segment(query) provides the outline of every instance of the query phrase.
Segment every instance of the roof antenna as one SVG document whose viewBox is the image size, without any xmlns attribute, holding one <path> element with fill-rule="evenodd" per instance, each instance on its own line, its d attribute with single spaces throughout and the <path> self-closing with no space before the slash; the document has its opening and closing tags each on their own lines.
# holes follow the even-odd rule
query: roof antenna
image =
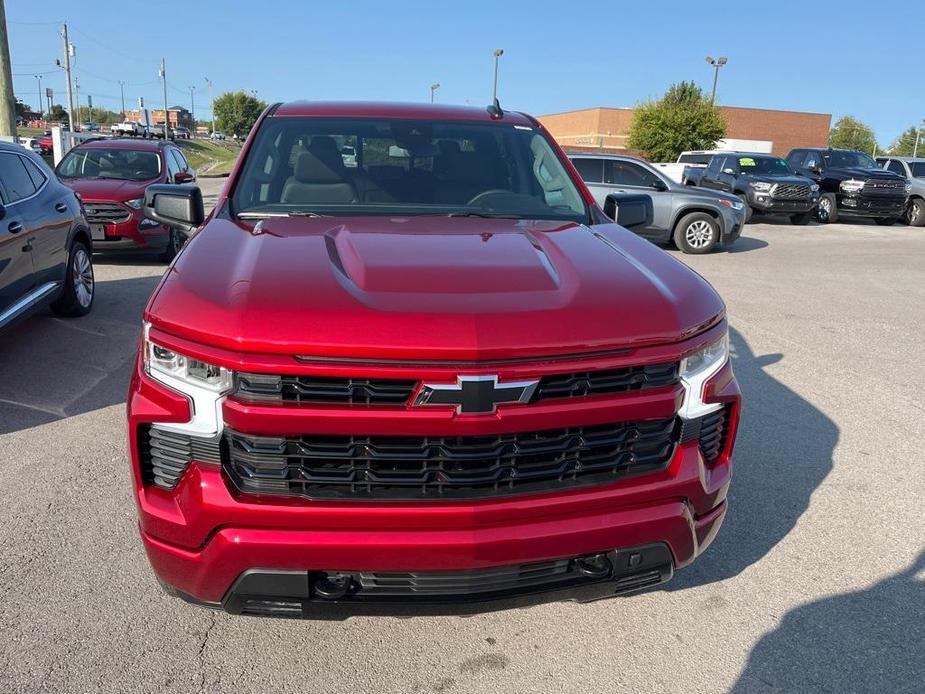
<svg viewBox="0 0 925 694">
<path fill-rule="evenodd" d="M 503 118 L 504 114 L 502 110 L 498 99 L 495 97 L 492 104 L 487 107 L 487 111 L 493 119 L 499 119 Z"/>
</svg>

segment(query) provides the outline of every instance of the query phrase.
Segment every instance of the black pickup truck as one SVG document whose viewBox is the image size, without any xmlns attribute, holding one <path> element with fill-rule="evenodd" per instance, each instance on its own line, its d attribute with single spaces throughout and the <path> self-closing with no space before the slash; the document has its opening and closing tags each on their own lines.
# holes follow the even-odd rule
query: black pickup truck
<svg viewBox="0 0 925 694">
<path fill-rule="evenodd" d="M 794 149 L 788 154 L 787 161 L 793 169 L 814 180 L 820 187 L 819 207 L 832 223 L 837 222 L 841 213 L 872 218 L 880 225 L 891 225 L 904 215 L 910 186 L 904 178 L 893 172 L 882 169 L 870 156 L 862 152 L 838 149 Z"/>
<path fill-rule="evenodd" d="M 688 184 L 695 184 L 699 187 L 718 190 L 739 196 L 745 205 L 747 222 L 754 213 L 789 216 L 793 224 L 805 225 L 813 218 L 819 195 L 819 185 L 808 178 L 797 175 L 783 159 L 770 154 L 732 152 L 714 155 L 707 167 L 696 181 L 689 179 Z"/>
</svg>

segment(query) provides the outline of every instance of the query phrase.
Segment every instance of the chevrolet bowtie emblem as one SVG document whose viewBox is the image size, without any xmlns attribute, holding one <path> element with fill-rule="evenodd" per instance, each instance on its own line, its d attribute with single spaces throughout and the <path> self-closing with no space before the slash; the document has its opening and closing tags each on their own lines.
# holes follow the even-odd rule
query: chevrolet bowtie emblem
<svg viewBox="0 0 925 694">
<path fill-rule="evenodd" d="M 497 375 L 481 375 L 479 376 L 458 376 L 456 384 L 438 384 L 424 383 L 414 403 L 417 406 L 455 405 L 457 414 L 482 414 L 495 412 L 497 405 L 511 403 L 528 403 L 540 381 L 537 379 L 499 383 Z"/>
</svg>

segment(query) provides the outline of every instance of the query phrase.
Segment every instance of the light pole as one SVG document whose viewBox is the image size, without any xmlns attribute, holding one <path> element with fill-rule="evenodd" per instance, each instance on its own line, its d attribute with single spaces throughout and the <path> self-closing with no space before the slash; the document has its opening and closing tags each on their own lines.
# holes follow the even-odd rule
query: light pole
<svg viewBox="0 0 925 694">
<path fill-rule="evenodd" d="M 919 142 L 921 138 L 923 127 L 917 128 L 913 152 L 913 158 L 917 158 L 917 154 Z"/>
<path fill-rule="evenodd" d="M 121 99 L 122 120 L 125 121 L 126 115 L 125 108 L 124 91 L 125 81 L 119 80 Z"/>
<path fill-rule="evenodd" d="M 33 76 L 38 80 L 38 88 L 39 100 L 40 112 L 44 110 L 42 108 L 43 104 L 43 96 L 41 84 L 42 76 L 41 74 L 37 74 Z M 41 112 L 40 115 L 41 117 Z"/>
<path fill-rule="evenodd" d="M 435 94 L 436 90 L 440 88 L 441 84 L 434 82 L 430 87 L 430 101 L 432 105 L 435 100 Z"/>
<path fill-rule="evenodd" d="M 714 67 L 714 77 L 711 98 L 711 105 L 715 105 L 716 92 L 717 88 L 719 69 L 727 64 L 727 57 L 721 56 L 717 59 L 712 58 L 711 56 L 706 56 L 706 62 Z"/>
<path fill-rule="evenodd" d="M 76 105 L 77 113 L 77 127 L 80 128 L 81 126 L 80 108 L 79 87 L 79 78 L 75 78 Z"/>
<path fill-rule="evenodd" d="M 162 80 L 163 87 L 164 109 L 164 137 L 165 143 L 169 138 L 169 117 L 167 95 L 166 68 L 166 63 L 165 58 L 162 58 L 159 74 Z"/>
<path fill-rule="evenodd" d="M 190 114 L 193 127 L 192 129 L 194 132 L 196 127 L 195 120 L 195 103 L 194 98 L 195 85 L 189 85 L 191 100 L 191 107 Z"/>
<path fill-rule="evenodd" d="M 498 72 L 499 68 L 499 60 L 505 51 L 499 47 L 493 51 L 494 61 L 494 75 L 493 86 L 492 103 L 494 103 L 497 99 Z"/>
<path fill-rule="evenodd" d="M 204 78 L 209 90 L 210 103 L 211 121 L 211 126 L 210 135 L 215 132 L 215 122 L 214 101 L 213 92 L 212 87 L 213 87 L 212 83 L 208 78 Z"/>
</svg>

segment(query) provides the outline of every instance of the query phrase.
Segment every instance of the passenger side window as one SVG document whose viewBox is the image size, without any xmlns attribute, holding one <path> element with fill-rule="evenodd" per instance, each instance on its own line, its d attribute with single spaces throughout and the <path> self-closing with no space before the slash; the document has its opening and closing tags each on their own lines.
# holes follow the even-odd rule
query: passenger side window
<svg viewBox="0 0 925 694">
<path fill-rule="evenodd" d="M 583 181 L 590 183 L 602 183 L 604 171 L 604 160 L 600 159 L 582 158 L 577 158 L 572 161 Z"/>
<path fill-rule="evenodd" d="M 630 186 L 635 187 L 652 187 L 657 180 L 655 176 L 638 165 L 630 162 L 620 161 L 608 161 L 605 170 L 605 183 Z"/>
<path fill-rule="evenodd" d="M 176 158 L 181 171 L 192 173 L 192 169 L 185 158 L 181 150 L 175 149 L 173 152 Z"/>
<path fill-rule="evenodd" d="M 27 158 L 22 158 L 36 190 L 42 189 L 48 177 L 39 167 L 35 162 Z"/>
<path fill-rule="evenodd" d="M 172 150 L 169 149 L 164 151 L 164 157 L 166 161 L 168 176 L 168 181 L 172 183 L 174 180 L 175 174 L 179 172 L 181 169 Z"/>
<path fill-rule="evenodd" d="M 821 166 L 821 157 L 815 152 L 810 151 L 806 155 L 805 162 L 804 160 L 803 168 L 810 169 Z"/>
<path fill-rule="evenodd" d="M 904 166 L 902 162 L 897 160 L 891 160 L 888 166 L 888 170 L 892 171 L 904 177 L 908 176 L 907 175 Z"/>
<path fill-rule="evenodd" d="M 721 165 L 724 159 L 724 157 L 716 155 L 718 156 L 713 156 L 708 166 L 707 165 L 706 173 L 711 176 L 718 175 L 721 170 Z"/>
<path fill-rule="evenodd" d="M 24 159 L 13 153 L 1 152 L 0 157 L 0 178 L 3 182 L 3 187 L 8 198 L 4 203 L 9 204 L 30 196 L 36 192 L 36 186 L 26 167 Z"/>
</svg>

